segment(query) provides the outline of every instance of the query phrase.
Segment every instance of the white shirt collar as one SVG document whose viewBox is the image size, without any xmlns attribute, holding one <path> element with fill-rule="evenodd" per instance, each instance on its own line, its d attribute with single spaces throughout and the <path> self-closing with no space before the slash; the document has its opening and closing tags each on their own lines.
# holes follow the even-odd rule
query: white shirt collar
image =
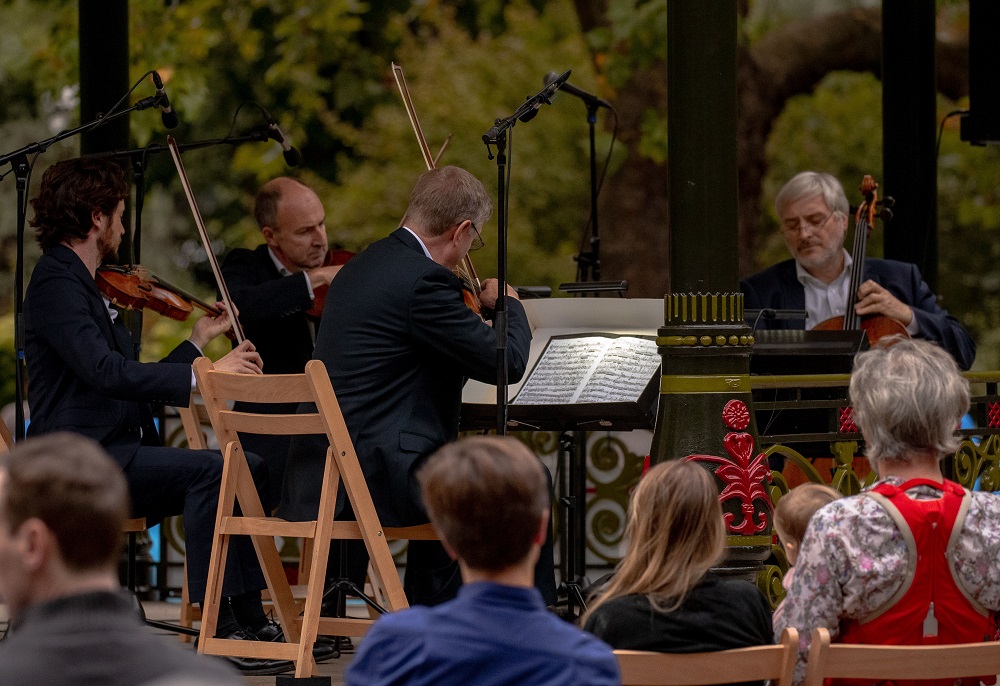
<svg viewBox="0 0 1000 686">
<path fill-rule="evenodd" d="M 408 227 L 404 226 L 400 227 L 408 231 L 418 242 L 424 253 L 428 258 L 434 260 L 430 253 L 425 244 L 419 236 L 411 229 Z"/>
<path fill-rule="evenodd" d="M 268 253 L 278 271 L 281 276 L 289 276 L 293 273 L 285 267 L 285 266 L 276 255 L 270 246 L 268 246 Z"/>
</svg>

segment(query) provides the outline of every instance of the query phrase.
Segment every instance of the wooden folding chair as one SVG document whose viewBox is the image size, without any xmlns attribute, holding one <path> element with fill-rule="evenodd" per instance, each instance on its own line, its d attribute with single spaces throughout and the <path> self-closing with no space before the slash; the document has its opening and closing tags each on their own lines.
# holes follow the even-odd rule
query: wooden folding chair
<svg viewBox="0 0 1000 686">
<path fill-rule="evenodd" d="M 363 539 L 370 556 L 372 569 L 391 612 L 408 606 L 387 542 L 389 538 L 430 539 L 438 538 L 429 524 L 392 530 L 381 526 L 325 367 L 319 360 L 310 361 L 302 375 L 247 375 L 215 371 L 207 357 L 194 362 L 198 385 L 225 458 L 199 645 L 199 652 L 248 657 L 294 660 L 298 678 L 317 674 L 311 651 L 317 634 L 360 636 L 373 624 L 373 619 L 319 618 L 331 539 Z M 264 514 L 237 432 L 290 435 L 325 434 L 329 440 L 317 521 L 289 522 Z M 234 535 L 251 535 L 287 643 L 247 642 L 214 638 L 229 538 Z M 275 536 L 315 539 L 303 618 L 298 613 L 274 541 Z M 315 402 L 317 413 L 265 415 L 228 410 L 227 400 L 273 403 Z M 357 521 L 334 521 L 338 486 L 342 480 Z M 238 502 L 243 516 L 234 516 L 234 503 Z"/>
<path fill-rule="evenodd" d="M 962 677 L 993 676 L 1000 674 L 1000 642 L 923 646 L 898 646 L 843 644 L 831 644 L 829 631 L 823 627 L 813 630 L 804 686 L 822 686 L 824 679 L 831 678 L 887 680 L 910 680 L 955 679 Z"/>
<path fill-rule="evenodd" d="M 783 632 L 781 644 L 718 651 L 686 654 L 623 650 L 614 650 L 620 666 L 623 686 L 696 686 L 714 684 L 723 684 L 770 679 L 775 686 L 791 686 L 797 656 L 798 632 L 790 627 Z"/>
<path fill-rule="evenodd" d="M 0 419 L 0 453 L 8 452 L 14 446 L 14 440 L 5 422 Z"/>
</svg>

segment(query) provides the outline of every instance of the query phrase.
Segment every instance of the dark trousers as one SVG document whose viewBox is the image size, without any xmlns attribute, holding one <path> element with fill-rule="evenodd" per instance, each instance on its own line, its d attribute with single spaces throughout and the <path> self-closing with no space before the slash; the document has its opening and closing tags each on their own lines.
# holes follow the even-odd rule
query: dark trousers
<svg viewBox="0 0 1000 686">
<path fill-rule="evenodd" d="M 178 448 L 141 446 L 124 471 L 130 490 L 133 515 L 155 522 L 169 516 L 183 514 L 189 595 L 192 602 L 203 602 L 206 590 L 211 549 L 219 498 L 223 461 L 219 451 L 200 451 Z M 223 584 L 223 596 L 233 596 L 264 588 L 266 584 L 250 537 L 236 536 L 230 542 Z M 254 453 L 245 454 L 266 514 L 270 512 L 267 468 L 263 460 Z"/>
<path fill-rule="evenodd" d="M 413 605 L 435 605 L 454 598 L 462 584 L 459 566 L 448 554 L 439 541 L 410 541 L 407 550 L 407 559 L 404 580 L 404 590 L 409 603 Z M 346 559 L 342 568 L 340 564 L 341 547 L 335 540 L 332 544 L 327 576 L 333 579 L 339 578 L 338 569 L 345 571 L 348 578 L 359 587 L 363 586 L 368 557 L 363 541 L 347 541 L 343 547 Z M 547 531 L 534 572 L 535 578 L 534 582 L 547 605 L 554 605 L 558 599 L 555 581 L 552 521 L 550 516 Z M 338 518 L 343 519 L 354 519 L 348 503 Z M 544 467 L 550 494 L 553 491 L 550 471 Z"/>
</svg>

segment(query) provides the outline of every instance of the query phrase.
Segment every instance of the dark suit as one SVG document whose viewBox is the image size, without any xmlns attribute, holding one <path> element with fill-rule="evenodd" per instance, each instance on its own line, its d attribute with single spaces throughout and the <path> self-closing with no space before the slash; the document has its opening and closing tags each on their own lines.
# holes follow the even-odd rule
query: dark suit
<svg viewBox="0 0 1000 686">
<path fill-rule="evenodd" d="M 215 684 L 219 686 L 238 686 L 246 682 L 218 658 L 198 655 L 146 630 L 126 594 L 97 591 L 39 602 L 25 609 L 11 633 L 0 645 L 0 680 L 6 686 L 78 686 L 82 684 L 100 684 L 104 686 L 136 686 L 166 679 L 173 684 Z"/>
<path fill-rule="evenodd" d="M 427 522 L 414 472 L 434 450 L 458 436 L 462 389 L 467 377 L 492 384 L 496 377 L 496 332 L 463 304 L 460 281 L 451 271 L 427 258 L 416 239 L 404 228 L 373 244 L 345 265 L 329 289 L 313 357 L 325 363 L 382 524 L 386 526 L 403 526 Z M 326 442 L 297 437 L 292 443 L 285 475 L 281 515 L 296 520 L 316 518 Z M 508 372 L 512 381 L 520 379 L 526 368 L 531 334 L 522 305 L 508 297 L 509 325 Z M 421 563 L 416 559 L 427 542 L 411 542 L 406 581 L 411 602 L 427 601 L 434 591 L 418 587 Z"/>
<path fill-rule="evenodd" d="M 313 351 L 313 326 L 306 317 L 306 312 L 312 305 L 305 273 L 281 276 L 265 244 L 253 250 L 238 248 L 229 252 L 222 267 L 223 274 L 248 339 L 252 341 L 262 357 L 264 374 L 301 374 Z M 289 436 L 241 434 L 240 438 L 245 449 L 264 457 L 270 476 L 270 500 L 273 505 L 279 501 L 289 441 Z M 296 405 L 278 403 L 262 404 L 239 403 L 235 409 L 272 414 L 293 413 Z"/>
<path fill-rule="evenodd" d="M 911 307 L 919 329 L 918 336 L 937 342 L 953 356 L 962 369 L 970 369 L 975 357 L 975 345 L 968 333 L 956 319 L 938 305 L 935 296 L 923 280 L 917 267 L 911 264 L 890 260 L 866 258 L 864 268 L 864 280 L 871 280 L 880 285 L 902 302 Z M 805 309 L 805 290 L 796 275 L 795 260 L 789 259 L 762 271 L 742 281 L 740 287 L 745 296 L 745 307 L 749 309 L 767 308 L 778 309 Z M 759 328 L 804 328 L 805 320 L 761 320 Z"/>
<path fill-rule="evenodd" d="M 192 385 L 191 363 L 200 353 L 191 342 L 183 342 L 160 363 L 146 364 L 137 362 L 131 336 L 122 324 L 113 322 L 92 276 L 76 253 L 60 244 L 43 255 L 34 269 L 24 303 L 29 404 L 32 410 L 29 437 L 55 431 L 73 431 L 99 441 L 119 464 L 128 480 L 134 516 L 156 520 L 183 512 L 187 545 L 189 592 L 192 600 L 199 603 L 204 595 L 223 461 L 219 452 L 160 447 L 149 403 L 187 405 Z M 263 577 L 248 539 L 231 546 L 224 587 L 226 596 L 264 588 Z M 259 490 L 266 487 L 266 468 L 257 456 L 248 456 Z"/>
</svg>

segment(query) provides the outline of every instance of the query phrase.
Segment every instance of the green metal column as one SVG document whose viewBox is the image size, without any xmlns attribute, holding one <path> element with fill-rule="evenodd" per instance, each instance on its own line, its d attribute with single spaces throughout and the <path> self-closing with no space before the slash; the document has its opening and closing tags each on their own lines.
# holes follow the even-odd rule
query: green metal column
<svg viewBox="0 0 1000 686">
<path fill-rule="evenodd" d="M 935 0 L 882 0 L 883 44 L 882 67 L 883 137 L 884 179 L 880 179 L 884 193 L 895 197 L 894 220 L 885 224 L 884 257 L 916 264 L 932 290 L 936 290 L 938 266 L 937 209 L 937 181 L 935 151 L 936 121 L 936 69 L 935 65 L 936 15 Z"/>
<path fill-rule="evenodd" d="M 753 338 L 743 316 L 743 296 L 738 290 L 737 185 L 737 0 L 668 0 L 668 157 L 670 204 L 671 289 L 665 298 L 665 321 L 657 340 L 662 361 L 661 394 L 651 453 L 653 463 L 685 458 L 696 460 L 715 474 L 730 537 L 726 571 L 757 581 L 766 594 L 774 596 L 774 575 L 761 565 L 771 551 L 771 506 L 766 487 L 767 462 L 760 454 L 750 392 L 749 359 Z"/>
</svg>

